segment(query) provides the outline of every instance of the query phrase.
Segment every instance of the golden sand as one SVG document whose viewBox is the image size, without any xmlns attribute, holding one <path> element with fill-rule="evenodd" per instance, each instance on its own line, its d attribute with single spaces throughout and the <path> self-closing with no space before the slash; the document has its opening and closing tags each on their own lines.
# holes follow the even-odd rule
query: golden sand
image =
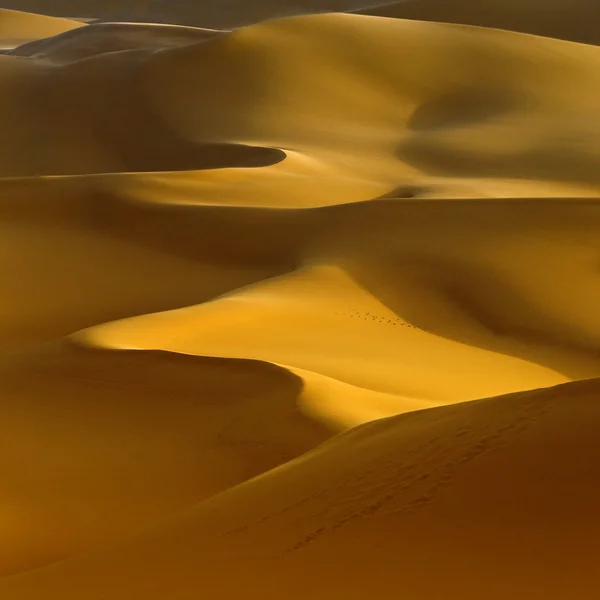
<svg viewBox="0 0 600 600">
<path fill-rule="evenodd" d="M 168 24 L 125 22 L 91 23 L 0 9 L 0 127 L 3 134 L 0 149 L 0 439 L 0 600 L 284 600 L 506 600 L 597 600 L 600 527 L 600 407 L 600 58 L 592 1 L 539 3 L 412 0 L 358 14 L 309 14 L 270 20 L 285 13 L 360 8 L 360 3 L 275 5 L 263 0 L 235 17 L 251 24 L 229 31 L 215 26 L 234 23 L 230 12 L 181 12 Z M 49 12 L 78 17 L 59 2 Z M 152 21 L 152 11 L 139 2 L 140 16 Z"/>
</svg>

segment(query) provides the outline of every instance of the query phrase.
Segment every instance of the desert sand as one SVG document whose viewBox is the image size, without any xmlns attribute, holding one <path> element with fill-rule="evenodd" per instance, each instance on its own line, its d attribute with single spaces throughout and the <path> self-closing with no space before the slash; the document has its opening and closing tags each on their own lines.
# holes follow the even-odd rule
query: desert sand
<svg viewBox="0 0 600 600">
<path fill-rule="evenodd" d="M 48 38 L 83 26 L 83 24 L 72 20 L 51 17 L 0 8 L 0 50 L 6 51 L 11 50 L 29 41 Z"/>
<path fill-rule="evenodd" d="M 108 3 L 55 1 L 19 6 L 42 14 L 0 9 L 0 130 L 0 270 L 4 292 L 0 301 L 0 467 L 0 600 L 231 600 L 394 600 L 596 600 L 600 595 L 600 444 L 600 48 L 594 20 L 599 6 L 588 1 L 409 0 L 380 7 L 369 1 Z"/>
</svg>

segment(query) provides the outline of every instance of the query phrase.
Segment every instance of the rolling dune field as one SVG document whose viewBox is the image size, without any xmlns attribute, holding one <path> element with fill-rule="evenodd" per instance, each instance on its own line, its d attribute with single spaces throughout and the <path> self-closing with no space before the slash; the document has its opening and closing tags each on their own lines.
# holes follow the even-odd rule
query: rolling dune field
<svg viewBox="0 0 600 600">
<path fill-rule="evenodd" d="M 0 473 L 0 600 L 597 600 L 600 596 L 600 229 L 600 2 L 596 0 L 412 0 L 383 3 L 369 0 L 86 2 L 21 0 L 0 2 L 0 282 Z"/>
</svg>

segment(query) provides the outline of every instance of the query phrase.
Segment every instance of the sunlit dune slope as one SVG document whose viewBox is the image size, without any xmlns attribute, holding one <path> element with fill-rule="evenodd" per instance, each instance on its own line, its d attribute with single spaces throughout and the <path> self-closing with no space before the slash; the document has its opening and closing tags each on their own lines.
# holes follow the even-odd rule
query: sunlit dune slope
<svg viewBox="0 0 600 600">
<path fill-rule="evenodd" d="M 42 15 L 28 13 L 0 8 L 0 49 L 11 48 L 32 40 L 51 37 L 76 28 L 82 27 L 82 23 L 66 19 L 49 17 Z"/>
<path fill-rule="evenodd" d="M 594 0 L 415 0 L 405 0 L 401 2 L 380 2 L 383 6 L 365 8 L 364 13 L 389 17 L 465 24 L 504 29 L 591 44 L 600 44 L 600 38 L 597 25 L 600 16 L 600 3 Z"/>
<path fill-rule="evenodd" d="M 68 561 L 0 582 L 0 595 L 7 600 L 101 598 L 190 599 L 202 594 L 221 600 L 243 594 L 247 598 L 338 598 L 395 597 L 398 588 L 415 600 L 436 600 L 440 597 L 467 600 L 537 597 L 558 600 L 568 597 L 591 600 L 597 591 L 595 569 L 599 555 L 598 492 L 598 381 L 589 381 L 414 413 L 371 423 L 337 438 L 297 460 L 217 496 L 140 537 L 112 549 Z"/>
<path fill-rule="evenodd" d="M 106 324 L 79 334 L 78 339 L 102 347 L 156 349 L 202 355 L 259 359 L 316 372 L 355 385 L 430 402 L 452 402 L 599 375 L 600 327 L 595 299 L 600 291 L 595 259 L 600 251 L 595 228 L 600 216 L 598 203 L 570 200 L 553 201 L 377 201 L 313 210 L 275 212 L 256 209 L 255 223 L 270 223 L 237 240 L 240 256 L 258 247 L 258 231 L 272 228 L 304 247 L 270 244 L 280 258 L 293 258 L 304 266 L 293 273 L 259 283 L 195 307 Z M 230 231 L 239 217 L 252 224 L 252 211 L 182 207 L 159 210 L 161 226 L 166 227 L 177 217 L 200 235 L 221 212 L 220 232 Z M 140 231 L 141 239 L 157 239 L 156 230 Z M 179 228 L 184 244 L 185 229 Z"/>
<path fill-rule="evenodd" d="M 145 204 L 101 193 L 86 196 L 87 187 L 77 188 L 75 179 L 69 191 L 65 185 L 36 199 L 18 194 L 18 182 L 11 188 L 15 199 L 2 203 L 6 221 L 4 279 L 10 291 L 4 299 L 3 344 L 42 342 L 104 321 L 190 305 L 198 307 L 105 326 L 99 339 L 118 347 L 147 347 L 202 354 L 255 358 L 318 371 L 322 360 L 327 365 L 322 373 L 339 379 L 367 377 L 368 387 L 435 400 L 465 399 L 529 387 L 532 364 L 542 365 L 536 385 L 559 383 L 558 377 L 595 377 L 599 337 L 595 300 L 599 284 L 596 271 L 598 207 L 594 201 L 560 200 L 453 201 L 441 200 L 383 200 L 311 210 Z M 245 290 L 233 295 L 208 304 L 200 304 L 243 286 L 298 269 L 298 273 Z M 479 378 L 451 376 L 456 364 L 470 372 L 474 354 L 482 359 Z M 447 378 L 422 378 L 421 373 L 434 373 L 446 368 Z M 509 369 L 502 378 L 492 375 L 500 362 Z M 409 360 L 403 375 L 398 372 L 399 360 Z M 324 324 L 332 329 L 318 344 Z M 367 344 L 363 333 L 374 335 L 372 348 Z M 229 319 L 234 317 L 230 340 L 226 332 Z M 422 343 L 423 353 L 419 359 L 413 349 Z M 385 378 L 376 374 L 378 369 L 389 370 Z M 435 347 L 440 354 L 437 362 L 431 353 Z M 11 256 L 8 248 L 23 249 Z M 270 342 L 263 329 L 275 335 Z M 308 319 L 300 329 L 298 319 Z"/>
</svg>

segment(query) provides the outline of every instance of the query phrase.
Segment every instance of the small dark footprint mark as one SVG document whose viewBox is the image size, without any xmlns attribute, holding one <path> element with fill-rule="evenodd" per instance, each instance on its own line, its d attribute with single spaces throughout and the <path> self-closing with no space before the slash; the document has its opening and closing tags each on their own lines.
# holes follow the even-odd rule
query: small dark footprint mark
<svg viewBox="0 0 600 600">
<path fill-rule="evenodd" d="M 423 329 L 413 324 L 404 321 L 399 318 L 393 319 L 368 312 L 362 313 L 355 310 L 350 311 L 335 311 L 334 315 L 352 318 L 359 318 L 366 321 L 372 321 L 383 325 L 394 326 L 400 326 L 422 331 L 424 331 Z"/>
</svg>

